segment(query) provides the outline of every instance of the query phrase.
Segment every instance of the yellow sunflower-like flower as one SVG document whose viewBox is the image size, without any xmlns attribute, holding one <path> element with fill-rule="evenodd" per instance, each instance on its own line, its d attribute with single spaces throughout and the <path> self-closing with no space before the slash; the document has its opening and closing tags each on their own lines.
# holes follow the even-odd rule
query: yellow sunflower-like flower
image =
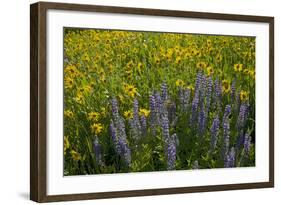
<svg viewBox="0 0 281 205">
<path fill-rule="evenodd" d="M 191 91 L 194 91 L 194 86 L 192 85 L 190 85 L 186 87 Z"/>
<path fill-rule="evenodd" d="M 125 92 L 126 94 L 132 98 L 134 98 L 137 93 L 137 89 L 134 85 L 130 85 L 128 84 L 124 86 Z"/>
<path fill-rule="evenodd" d="M 65 110 L 64 112 L 64 116 L 68 118 L 73 118 L 74 116 L 73 112 L 70 110 Z"/>
<path fill-rule="evenodd" d="M 84 99 L 85 101 L 83 94 L 79 92 L 78 92 L 75 98 L 75 100 L 77 103 L 84 104 Z"/>
<path fill-rule="evenodd" d="M 70 143 L 68 139 L 68 136 L 64 136 L 64 154 L 65 156 L 66 152 L 70 147 Z"/>
<path fill-rule="evenodd" d="M 220 54 L 219 53 L 216 57 L 216 61 L 219 62 L 223 61 L 222 60 L 222 55 Z"/>
<path fill-rule="evenodd" d="M 139 112 L 139 115 L 142 116 L 148 117 L 150 113 L 150 111 L 144 108 L 141 108 Z"/>
<path fill-rule="evenodd" d="M 207 75 L 209 76 L 213 74 L 214 73 L 214 69 L 210 66 L 208 67 L 207 68 Z"/>
<path fill-rule="evenodd" d="M 82 159 L 81 154 L 74 150 L 71 150 L 70 152 L 71 156 L 74 161 L 78 161 Z"/>
<path fill-rule="evenodd" d="M 177 56 L 175 60 L 176 65 L 177 64 L 180 64 L 182 62 L 182 58 L 179 56 Z"/>
<path fill-rule="evenodd" d="M 254 79 L 255 79 L 255 70 L 250 70 L 249 73 L 250 76 Z"/>
<path fill-rule="evenodd" d="M 102 132 L 103 128 L 102 124 L 100 123 L 95 123 L 91 125 L 91 129 L 94 134 L 97 135 Z"/>
<path fill-rule="evenodd" d="M 95 122 L 99 120 L 100 116 L 100 113 L 96 112 L 90 112 L 88 115 L 88 119 L 92 121 L 96 121 Z"/>
<path fill-rule="evenodd" d="M 124 112 L 124 117 L 127 119 L 132 119 L 133 117 L 133 112 L 130 110 Z"/>
<path fill-rule="evenodd" d="M 207 66 L 205 62 L 201 61 L 202 62 L 198 62 L 196 66 L 198 69 L 202 69 L 202 70 L 206 68 L 206 66 Z"/>
<path fill-rule="evenodd" d="M 241 72 L 243 68 L 243 64 L 234 64 L 234 71 Z"/>
<path fill-rule="evenodd" d="M 139 73 L 141 73 L 144 67 L 143 63 L 139 62 L 137 66 L 137 69 Z"/>
<path fill-rule="evenodd" d="M 64 80 L 64 85 L 66 89 L 71 89 L 72 88 L 74 84 L 74 80 L 70 77 L 66 77 Z"/>
<path fill-rule="evenodd" d="M 177 80 L 176 81 L 176 85 L 177 87 L 181 87 L 185 86 L 185 84 L 183 80 L 179 79 Z"/>
<path fill-rule="evenodd" d="M 241 90 L 240 93 L 240 99 L 241 101 L 245 101 L 249 99 L 249 93 L 247 91 Z"/>
<path fill-rule="evenodd" d="M 75 65 L 70 65 L 66 66 L 64 71 L 66 75 L 71 77 L 72 78 L 73 78 L 79 75 L 79 72 Z"/>
<path fill-rule="evenodd" d="M 207 39 L 207 46 L 210 47 L 212 42 L 210 39 Z"/>
<path fill-rule="evenodd" d="M 230 86 L 230 82 L 227 80 L 223 80 L 222 83 L 222 87 L 223 93 L 229 93 L 231 89 Z"/>
<path fill-rule="evenodd" d="M 107 108 L 103 107 L 101 109 L 101 114 L 102 116 L 106 116 L 106 109 Z"/>
</svg>

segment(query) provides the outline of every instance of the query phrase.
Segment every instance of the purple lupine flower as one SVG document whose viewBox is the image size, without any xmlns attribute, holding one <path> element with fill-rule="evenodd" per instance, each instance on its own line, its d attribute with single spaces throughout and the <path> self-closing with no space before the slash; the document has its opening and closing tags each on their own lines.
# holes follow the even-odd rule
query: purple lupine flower
<svg viewBox="0 0 281 205">
<path fill-rule="evenodd" d="M 156 106 L 156 101 L 154 95 L 150 95 L 149 97 L 150 111 L 150 122 L 152 130 L 153 136 L 155 133 L 156 125 L 157 125 L 159 120 L 158 117 Z"/>
<path fill-rule="evenodd" d="M 216 105 L 217 108 L 219 112 L 220 110 L 221 112 L 221 105 L 222 91 L 222 87 L 220 82 L 217 78 L 214 83 L 214 88 L 215 90 L 213 98 L 214 96 L 214 109 Z"/>
<path fill-rule="evenodd" d="M 125 161 L 128 166 L 132 165 L 131 164 L 131 151 L 126 141 L 126 139 L 120 139 L 119 142 L 122 152 L 121 150 L 121 156 Z"/>
<path fill-rule="evenodd" d="M 139 117 L 139 113 L 138 109 L 139 111 L 138 100 L 136 99 L 134 99 L 133 104 L 133 118 L 134 122 L 136 125 L 136 126 L 140 127 Z"/>
<path fill-rule="evenodd" d="M 193 170 L 199 169 L 199 164 L 197 160 L 196 160 L 193 162 L 192 169 L 195 169 Z"/>
<path fill-rule="evenodd" d="M 117 130 L 115 126 L 114 125 L 113 121 L 111 121 L 110 126 L 111 137 L 116 151 L 120 156 L 121 152 L 121 148 L 119 142 L 119 140 L 117 136 Z"/>
<path fill-rule="evenodd" d="M 250 137 L 248 133 L 246 133 L 244 139 L 244 148 L 246 156 L 250 156 L 249 155 L 251 144 L 251 135 Z"/>
<path fill-rule="evenodd" d="M 211 103 L 212 92 L 212 88 L 213 84 L 212 77 L 209 77 L 207 80 L 207 85 L 206 100 L 206 115 L 208 115 Z"/>
<path fill-rule="evenodd" d="M 191 110 L 191 114 L 190 123 L 194 128 L 196 120 L 197 116 L 198 108 L 199 98 L 198 93 L 195 93 L 192 103 Z"/>
<path fill-rule="evenodd" d="M 229 131 L 230 129 L 229 120 L 230 119 L 226 118 L 223 123 L 223 136 L 224 142 L 223 140 L 222 154 L 225 160 L 227 158 L 229 147 Z"/>
<path fill-rule="evenodd" d="M 198 131 L 201 138 L 204 134 L 205 130 L 205 128 L 206 118 L 204 110 L 202 109 L 199 114 L 198 119 Z"/>
<path fill-rule="evenodd" d="M 202 79 L 203 74 L 200 70 L 197 74 L 195 84 L 195 92 L 199 92 L 200 90 Z"/>
<path fill-rule="evenodd" d="M 162 130 L 162 134 L 164 142 L 164 144 L 167 144 L 169 137 L 169 121 L 167 116 L 164 116 L 162 120 L 162 125 L 161 123 Z"/>
<path fill-rule="evenodd" d="M 246 103 L 242 103 L 240 107 L 239 113 L 237 121 L 237 129 L 239 130 L 243 130 L 244 127 L 247 119 L 248 109 L 248 105 Z"/>
<path fill-rule="evenodd" d="M 127 166 L 131 166 L 131 150 L 128 145 L 127 145 L 124 150 L 124 158 L 127 165 Z"/>
<path fill-rule="evenodd" d="M 129 119 L 128 121 L 130 129 L 131 134 L 133 138 L 137 139 L 139 135 L 138 130 L 138 128 L 136 127 L 133 119 Z"/>
<path fill-rule="evenodd" d="M 161 97 L 163 102 L 166 102 L 164 101 L 168 100 L 168 88 L 166 83 L 162 83 L 161 88 Z"/>
<path fill-rule="evenodd" d="M 180 87 L 178 91 L 179 101 L 180 105 L 180 109 L 183 111 L 186 111 L 185 100 L 184 89 Z"/>
<path fill-rule="evenodd" d="M 201 80 L 201 84 L 199 92 L 199 105 L 202 110 L 204 106 L 204 104 L 206 102 L 204 102 L 206 90 L 206 77 L 203 73 Z"/>
<path fill-rule="evenodd" d="M 116 98 L 113 98 L 111 101 L 112 110 L 113 118 L 116 122 L 117 121 L 119 114 L 118 107 L 118 103 Z"/>
<path fill-rule="evenodd" d="M 154 97 L 155 95 L 156 108 L 158 121 L 158 125 L 161 125 L 161 120 L 162 116 L 166 114 L 164 103 L 162 100 L 162 99 L 159 93 L 157 92 L 155 92 Z"/>
<path fill-rule="evenodd" d="M 231 112 L 231 106 L 230 105 L 226 105 L 224 113 L 223 119 L 228 118 Z"/>
<path fill-rule="evenodd" d="M 166 107 L 167 109 L 169 122 L 171 122 L 171 124 L 175 124 L 173 123 L 176 118 L 176 104 L 174 102 L 170 101 L 166 103 Z"/>
<path fill-rule="evenodd" d="M 182 100 L 180 100 L 182 110 L 186 112 L 188 108 L 189 104 L 190 95 L 191 93 L 190 89 L 186 88 L 188 89 L 184 89 L 183 92 Z"/>
<path fill-rule="evenodd" d="M 174 134 L 169 138 L 167 146 L 167 170 L 171 170 L 175 169 L 176 153 L 176 141 L 177 137 L 176 133 Z"/>
<path fill-rule="evenodd" d="M 125 161 L 128 166 L 130 166 L 131 162 L 131 152 L 126 139 L 127 138 L 126 133 L 124 119 L 119 115 L 118 108 L 118 104 L 116 99 L 114 97 L 112 100 L 112 108 L 113 120 L 111 120 L 110 124 L 110 128 L 112 140 L 117 154 L 119 154 Z"/>
<path fill-rule="evenodd" d="M 240 148 L 244 143 L 245 136 L 244 135 L 244 131 L 242 130 L 238 130 L 239 133 L 236 141 L 236 149 L 240 149 Z"/>
<path fill-rule="evenodd" d="M 103 164 L 102 163 L 102 155 L 101 144 L 100 144 L 98 139 L 96 136 L 93 142 L 93 152 L 94 150 L 96 160 L 99 165 Z"/>
<path fill-rule="evenodd" d="M 211 151 L 214 151 L 215 150 L 218 138 L 219 130 L 219 123 L 220 123 L 218 115 L 214 118 L 211 128 Z"/>
<path fill-rule="evenodd" d="M 231 84 L 231 98 L 234 103 L 236 99 L 235 100 L 236 96 L 236 79 L 234 79 Z"/>
<path fill-rule="evenodd" d="M 125 125 L 124 120 L 123 118 L 119 116 L 117 123 L 116 122 L 117 128 L 117 134 L 119 139 L 125 139 L 127 138 L 126 135 Z"/>
<path fill-rule="evenodd" d="M 231 112 L 231 106 L 230 105 L 226 105 L 225 108 L 225 109 L 222 121 L 222 122 L 224 126 L 225 121 L 228 120 L 229 117 Z"/>
<path fill-rule="evenodd" d="M 144 137 L 147 133 L 147 121 L 145 116 L 143 114 L 140 119 L 141 127 L 141 131 L 143 136 L 144 134 Z"/>
<path fill-rule="evenodd" d="M 234 147 L 232 147 L 229 154 L 227 156 L 225 160 L 224 167 L 227 168 L 235 167 L 235 161 L 236 159 L 235 154 L 236 156 Z"/>
</svg>

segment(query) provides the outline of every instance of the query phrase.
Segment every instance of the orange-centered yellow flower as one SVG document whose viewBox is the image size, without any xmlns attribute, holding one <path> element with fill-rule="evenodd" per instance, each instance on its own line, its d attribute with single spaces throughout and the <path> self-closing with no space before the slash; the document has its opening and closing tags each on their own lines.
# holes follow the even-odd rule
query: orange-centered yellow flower
<svg viewBox="0 0 281 205">
<path fill-rule="evenodd" d="M 249 96 L 249 93 L 243 90 L 241 90 L 240 95 L 240 97 L 241 101 L 245 101 L 248 100 Z"/>
<path fill-rule="evenodd" d="M 243 68 L 243 64 L 234 64 L 234 70 L 238 72 L 241 72 Z"/>
<path fill-rule="evenodd" d="M 181 87 L 185 86 L 185 84 L 183 80 L 179 79 L 176 81 L 176 85 L 177 87 Z"/>
<path fill-rule="evenodd" d="M 103 128 L 102 124 L 100 123 L 95 123 L 91 125 L 91 129 L 94 134 L 97 135 L 102 132 Z"/>
<path fill-rule="evenodd" d="M 223 93 L 229 93 L 230 91 L 230 82 L 227 80 L 223 80 L 222 83 L 222 87 Z"/>
</svg>

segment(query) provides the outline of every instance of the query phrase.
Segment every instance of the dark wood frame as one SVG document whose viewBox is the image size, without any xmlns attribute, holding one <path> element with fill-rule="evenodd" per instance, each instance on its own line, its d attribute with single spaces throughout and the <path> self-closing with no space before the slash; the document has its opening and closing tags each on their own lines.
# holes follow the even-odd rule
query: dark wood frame
<svg viewBox="0 0 281 205">
<path fill-rule="evenodd" d="M 229 190 L 259 188 L 274 187 L 274 17 L 240 15 L 196 12 L 136 8 L 114 7 L 89 5 L 40 2 L 30 5 L 30 199 L 34 201 L 41 202 L 94 199 L 121 197 L 144 196 L 151 195 L 172 194 L 202 192 Z M 191 18 L 210 19 L 239 21 L 262 22 L 269 24 L 269 102 L 269 157 L 269 182 L 247 183 L 220 185 L 189 187 L 140 190 L 95 193 L 60 195 L 47 195 L 46 190 L 47 185 L 46 180 L 46 154 L 46 98 L 46 72 L 46 13 L 48 9 L 84 11 L 87 12 L 99 12 L 143 15 L 166 16 Z"/>
</svg>

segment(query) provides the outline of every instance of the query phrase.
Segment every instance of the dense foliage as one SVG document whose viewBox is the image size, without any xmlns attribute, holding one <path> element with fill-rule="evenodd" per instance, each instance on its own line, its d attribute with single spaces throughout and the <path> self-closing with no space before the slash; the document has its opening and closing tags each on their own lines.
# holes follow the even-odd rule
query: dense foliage
<svg viewBox="0 0 281 205">
<path fill-rule="evenodd" d="M 75 175 L 109 173 L 176 170 L 255 166 L 255 38 L 249 37 L 222 36 L 144 32 L 69 29 L 65 29 L 64 34 L 64 175 Z"/>
</svg>

